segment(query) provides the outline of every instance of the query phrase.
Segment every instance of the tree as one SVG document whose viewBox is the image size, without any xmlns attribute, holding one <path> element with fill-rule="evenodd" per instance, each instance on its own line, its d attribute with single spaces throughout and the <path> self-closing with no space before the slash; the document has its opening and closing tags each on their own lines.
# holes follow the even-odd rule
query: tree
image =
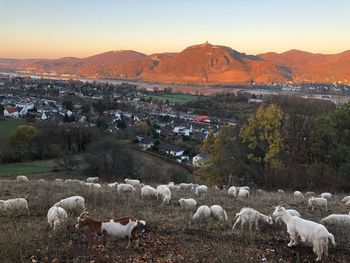
<svg viewBox="0 0 350 263">
<path fill-rule="evenodd" d="M 257 109 L 256 114 L 248 119 L 248 124 L 241 129 L 240 136 L 247 145 L 249 150 L 248 157 L 251 160 L 261 165 L 263 174 L 266 165 L 273 168 L 280 166 L 279 154 L 282 150 L 282 135 L 281 130 L 283 122 L 283 113 L 281 109 L 274 104 L 271 104 L 266 107 L 262 105 Z"/>
</svg>

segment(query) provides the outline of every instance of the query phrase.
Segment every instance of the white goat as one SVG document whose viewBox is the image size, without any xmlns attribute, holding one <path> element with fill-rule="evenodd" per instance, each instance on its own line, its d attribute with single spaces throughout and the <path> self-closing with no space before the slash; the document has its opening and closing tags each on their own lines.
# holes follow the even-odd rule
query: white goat
<svg viewBox="0 0 350 263">
<path fill-rule="evenodd" d="M 297 210 L 293 209 L 286 209 L 286 211 L 289 215 L 294 216 L 301 217 L 300 213 Z M 280 218 L 282 217 L 276 216 L 278 217 L 273 217 L 273 218 L 276 224 L 277 222 L 278 224 L 283 222 L 284 221 Z"/>
<path fill-rule="evenodd" d="M 328 202 L 326 198 L 320 197 L 312 197 L 310 198 L 309 198 L 308 202 L 308 206 L 311 206 L 312 207 L 312 211 L 314 211 L 314 208 L 317 207 L 324 207 L 326 212 L 327 212 L 327 208 Z"/>
<path fill-rule="evenodd" d="M 144 197 L 153 197 L 158 198 L 158 194 L 157 190 L 152 187 L 148 185 L 141 187 L 141 196 Z"/>
<path fill-rule="evenodd" d="M 83 197 L 79 196 L 71 196 L 73 197 L 68 197 L 59 201 L 60 202 L 55 203 L 54 206 L 59 207 L 61 207 L 67 211 L 83 212 L 81 211 L 85 210 L 85 200 Z"/>
<path fill-rule="evenodd" d="M 295 216 L 291 216 L 287 213 L 285 208 L 282 206 L 277 206 L 274 212 L 273 211 L 273 216 L 280 216 L 287 226 L 287 231 L 290 236 L 290 241 L 287 246 L 290 247 L 298 245 L 298 236 L 300 236 L 302 242 L 312 243 L 313 247 L 313 251 L 317 256 L 316 261 L 321 260 L 323 254 L 328 255 L 328 240 L 329 238 L 334 246 L 335 246 L 334 236 L 322 225 L 315 222 L 303 219 Z"/>
<path fill-rule="evenodd" d="M 197 187 L 196 186 L 195 194 L 198 195 L 202 196 L 202 197 L 206 195 L 208 191 L 208 187 L 205 185 L 201 185 Z"/>
<path fill-rule="evenodd" d="M 221 222 L 223 221 L 227 221 L 228 218 L 227 215 L 226 211 L 219 205 L 212 205 L 210 208 L 210 213 L 212 217 L 216 220 Z"/>
<path fill-rule="evenodd" d="M 157 191 L 159 196 L 162 198 L 162 202 L 165 204 L 169 204 L 171 197 L 171 192 L 167 185 L 159 185 L 156 190 Z"/>
<path fill-rule="evenodd" d="M 181 198 L 180 200 L 179 198 L 179 203 L 182 208 L 187 209 L 195 209 L 197 204 L 196 200 L 192 198 L 184 199 L 186 198 Z"/>
<path fill-rule="evenodd" d="M 131 193 L 136 191 L 136 190 L 132 185 L 128 184 L 118 184 L 117 189 L 118 194 Z"/>
<path fill-rule="evenodd" d="M 241 228 L 242 231 L 244 226 L 244 225 L 248 223 L 249 223 L 249 228 L 252 229 L 253 222 L 255 225 L 256 230 L 259 230 L 259 221 L 261 221 L 265 222 L 269 224 L 273 224 L 272 218 L 261 213 L 251 208 L 242 208 L 239 213 L 236 214 L 235 218 L 239 217 L 238 218 L 234 224 L 232 228 L 233 231 L 240 222 Z"/>
<path fill-rule="evenodd" d="M 29 215 L 29 210 L 27 200 L 23 198 L 14 198 L 16 199 L 0 200 L 0 212 L 3 212 L 9 215 L 19 215 L 25 213 Z"/>
<path fill-rule="evenodd" d="M 199 207 L 195 213 L 192 218 L 192 221 L 195 222 L 199 223 L 199 222 L 203 223 L 207 221 L 210 217 L 211 213 L 210 212 L 210 208 L 208 206 L 204 205 L 203 205 Z"/>
<path fill-rule="evenodd" d="M 20 175 L 16 177 L 16 180 L 19 182 L 28 182 L 29 180 L 26 176 L 22 175 Z"/>
<path fill-rule="evenodd" d="M 68 217 L 68 216 L 65 210 L 61 207 L 52 206 L 48 211 L 47 216 L 48 223 L 52 228 L 53 226 L 53 230 L 55 230 L 65 221 L 67 221 Z"/>
</svg>

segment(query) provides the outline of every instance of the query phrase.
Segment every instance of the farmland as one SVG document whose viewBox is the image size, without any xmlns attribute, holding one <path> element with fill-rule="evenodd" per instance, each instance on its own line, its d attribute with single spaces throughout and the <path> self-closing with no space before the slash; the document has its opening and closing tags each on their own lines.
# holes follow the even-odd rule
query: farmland
<svg viewBox="0 0 350 263">
<path fill-rule="evenodd" d="M 50 172 L 53 170 L 54 165 L 55 165 L 53 161 L 40 161 L 42 162 L 21 163 L 16 163 L 5 165 L 0 165 L 0 177 L 3 176 L 7 176 L 23 174 L 32 174 Z"/>
<path fill-rule="evenodd" d="M 118 196 L 115 191 L 103 185 L 102 189 L 91 191 L 87 186 L 78 186 L 56 185 L 52 182 L 45 186 L 39 185 L 33 177 L 29 183 L 17 183 L 11 180 L 2 180 L 0 186 L 0 199 L 20 197 L 27 198 L 31 215 L 19 216 L 14 221 L 12 217 L 0 216 L 0 262 L 109 262 L 313 262 L 315 258 L 311 248 L 303 245 L 292 248 L 287 248 L 288 238 L 284 225 L 260 225 L 260 231 L 231 231 L 235 215 L 243 207 L 250 206 L 266 214 L 272 214 L 273 206 L 283 202 L 287 206 L 298 210 L 304 218 L 318 221 L 330 213 L 348 213 L 348 209 L 339 202 L 341 196 L 335 197 L 330 203 L 328 212 L 319 210 L 313 211 L 307 207 L 307 199 L 295 199 L 290 192 L 284 198 L 272 193 L 266 193 L 260 196 L 254 194 L 248 199 L 233 199 L 228 197 L 226 191 L 221 191 L 210 188 L 207 197 L 196 197 L 193 192 L 173 191 L 170 205 L 162 205 L 159 200 L 141 199 L 138 192 L 133 196 Z M 146 231 L 141 240 L 141 249 L 130 248 L 126 250 L 127 240 L 109 240 L 106 246 L 101 245 L 99 238 L 93 240 L 88 229 L 74 230 L 77 215 L 70 214 L 68 225 L 56 232 L 52 231 L 47 224 L 46 217 L 47 210 L 56 202 L 62 198 L 74 195 L 82 195 L 85 199 L 88 211 L 95 217 L 103 219 L 128 215 L 133 215 L 146 221 Z M 196 224 L 189 222 L 194 211 L 183 211 L 176 201 L 182 197 L 194 197 L 200 205 L 220 204 L 226 209 L 229 219 L 227 223 L 218 223 L 211 220 L 206 223 Z M 338 229 L 329 229 L 335 236 L 337 244 L 335 248 L 330 245 L 329 256 L 324 258 L 323 262 L 348 262 L 350 255 L 349 243 L 350 239 L 349 232 Z M 61 175 L 62 180 L 69 177 Z"/>
<path fill-rule="evenodd" d="M 164 103 L 168 100 L 169 102 L 174 103 L 184 104 L 191 101 L 197 100 L 201 98 L 201 96 L 194 95 L 182 94 L 178 93 L 180 94 L 173 94 L 155 95 L 148 96 L 145 98 L 152 98 L 152 100 L 158 100 L 163 102 Z"/>
</svg>

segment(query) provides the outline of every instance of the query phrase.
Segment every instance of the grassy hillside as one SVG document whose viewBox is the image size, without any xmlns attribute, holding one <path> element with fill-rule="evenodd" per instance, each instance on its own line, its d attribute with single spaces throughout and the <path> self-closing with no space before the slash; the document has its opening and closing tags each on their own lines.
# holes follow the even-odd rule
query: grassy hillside
<svg viewBox="0 0 350 263">
<path fill-rule="evenodd" d="M 184 104 L 191 101 L 200 99 L 202 97 L 200 96 L 184 94 L 165 94 L 163 95 L 152 95 L 145 97 L 148 98 L 152 97 L 153 100 L 157 100 L 162 101 L 165 103 L 167 99 L 170 102 L 175 103 Z"/>
<path fill-rule="evenodd" d="M 27 124 L 27 121 L 24 119 L 13 119 L 0 117 L 0 145 L 4 142 L 9 135 L 15 130 L 17 126 Z"/>
<path fill-rule="evenodd" d="M 50 172 L 53 170 L 54 165 L 55 165 L 53 161 L 40 161 L 42 162 L 24 163 L 16 163 L 5 165 L 0 165 L 0 177 L 3 176 L 8 176 L 24 174 L 32 174 Z"/>
</svg>

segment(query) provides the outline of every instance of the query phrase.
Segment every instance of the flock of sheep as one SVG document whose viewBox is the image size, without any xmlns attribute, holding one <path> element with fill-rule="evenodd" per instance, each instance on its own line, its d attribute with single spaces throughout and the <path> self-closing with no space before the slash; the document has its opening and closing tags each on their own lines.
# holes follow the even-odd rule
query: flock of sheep
<svg viewBox="0 0 350 263">
<path fill-rule="evenodd" d="M 276 207 L 271 216 L 265 215 L 254 209 L 247 207 L 243 208 L 235 216 L 236 220 L 232 228 L 234 231 L 240 224 L 241 230 L 247 224 L 251 230 L 254 225 L 256 230 L 259 230 L 259 222 L 270 224 L 276 223 L 281 224 L 283 221 L 286 226 L 290 239 L 288 247 L 299 245 L 299 238 L 304 243 L 312 244 L 313 251 L 317 256 L 316 262 L 322 259 L 322 255 L 328 256 L 328 239 L 335 246 L 334 236 L 324 227 L 330 225 L 344 228 L 344 231 L 349 231 L 350 225 L 350 214 L 332 214 L 322 219 L 319 223 L 302 218 L 299 212 L 293 209 L 286 209 L 280 205 Z M 139 191 L 143 198 L 149 198 L 160 199 L 162 203 L 166 205 L 170 203 L 172 191 L 194 191 L 198 197 L 205 196 L 208 192 L 208 187 L 204 185 L 198 185 L 190 183 L 183 183 L 176 185 L 172 182 L 166 185 L 158 185 L 156 189 L 149 185 L 142 184 L 139 180 L 131 179 L 125 179 L 125 183 L 111 183 L 106 186 L 116 190 L 119 196 Z M 55 230 L 68 219 L 68 212 L 77 211 L 81 212 L 86 210 L 85 199 L 80 196 L 72 196 L 61 200 L 53 205 L 48 211 L 47 218 L 49 225 Z M 183 209 L 192 210 L 196 210 L 192 217 L 193 222 L 203 223 L 207 222 L 209 218 L 219 221 L 224 222 L 228 220 L 228 215 L 222 206 L 216 204 L 211 206 L 204 205 L 198 206 L 197 201 L 192 198 L 181 198 L 177 201 Z M 299 191 L 294 191 L 294 198 L 301 198 L 308 197 L 308 205 L 314 210 L 315 207 L 328 210 L 328 201 L 332 199 L 332 193 L 322 193 L 318 198 L 314 192 L 308 192 L 304 195 Z M 26 200 L 22 198 L 15 198 L 17 199 L 0 200 L 0 212 L 3 211 L 7 212 L 16 211 L 24 212 L 29 214 L 28 204 Z M 98 183 L 99 177 L 88 177 L 86 182 L 73 179 L 68 179 L 64 181 L 60 179 L 55 180 L 55 184 L 74 184 L 85 185 L 94 190 L 103 187 Z M 232 186 L 227 191 L 228 196 L 243 198 L 247 198 L 251 195 L 249 186 L 238 187 Z M 350 206 L 350 196 L 346 196 L 341 200 L 346 206 Z M 24 176 L 18 176 L 16 181 L 23 182 L 27 182 L 28 178 Z M 256 195 L 263 195 L 264 191 L 260 189 L 256 190 Z M 285 195 L 284 191 L 279 189 L 276 194 L 281 196 Z M 49 183 L 43 179 L 39 179 L 38 184 L 44 184 Z"/>
</svg>

